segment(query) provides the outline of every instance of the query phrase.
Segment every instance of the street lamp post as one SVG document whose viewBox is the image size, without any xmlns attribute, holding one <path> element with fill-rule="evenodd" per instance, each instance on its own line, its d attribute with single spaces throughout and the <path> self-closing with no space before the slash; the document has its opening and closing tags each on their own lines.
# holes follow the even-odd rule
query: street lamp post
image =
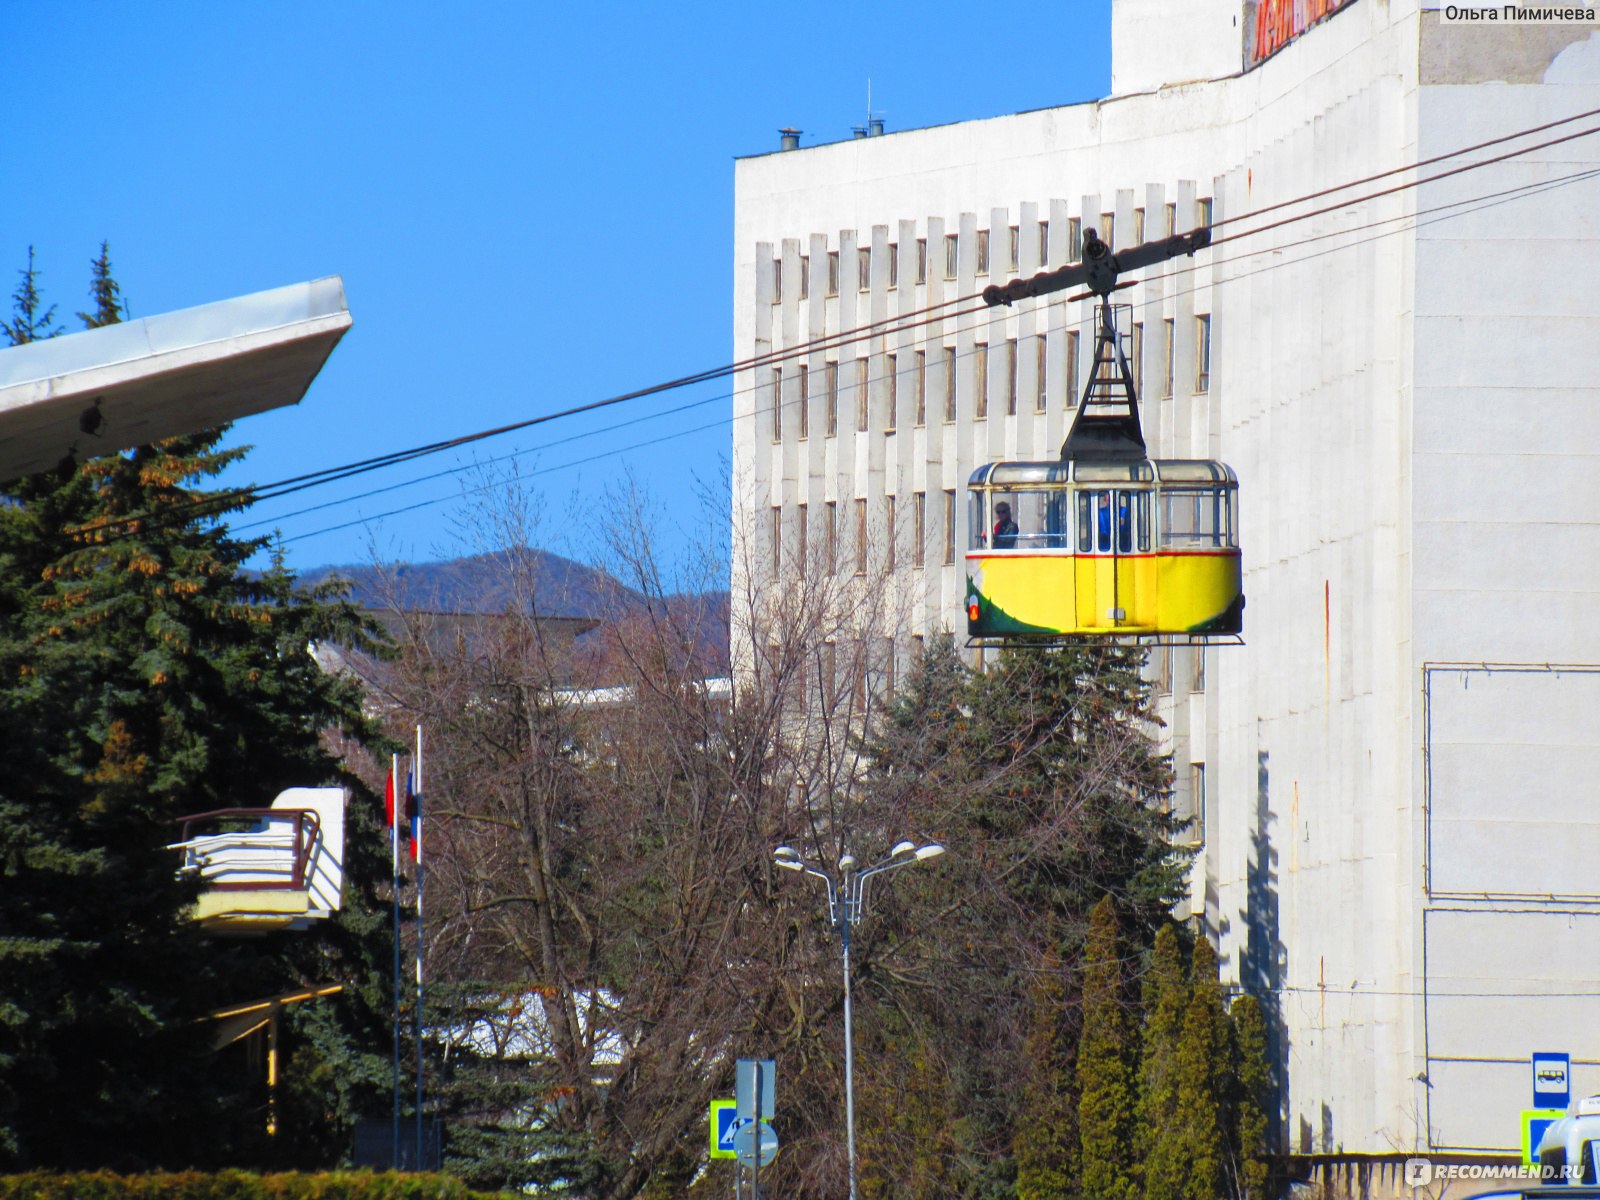
<svg viewBox="0 0 1600 1200">
<path fill-rule="evenodd" d="M 865 912 L 868 881 L 876 875 L 944 854 L 945 848 L 935 842 L 919 846 L 910 841 L 901 841 L 893 847 L 886 859 L 866 869 L 860 869 L 857 859 L 848 853 L 840 858 L 835 875 L 808 865 L 796 850 L 788 846 L 778 846 L 774 852 L 774 863 L 780 868 L 800 872 L 820 880 L 825 888 L 828 901 L 830 922 L 840 932 L 844 993 L 845 1079 L 849 1200 L 858 1200 L 853 1080 L 853 1033 L 850 954 L 851 931 Z"/>
</svg>

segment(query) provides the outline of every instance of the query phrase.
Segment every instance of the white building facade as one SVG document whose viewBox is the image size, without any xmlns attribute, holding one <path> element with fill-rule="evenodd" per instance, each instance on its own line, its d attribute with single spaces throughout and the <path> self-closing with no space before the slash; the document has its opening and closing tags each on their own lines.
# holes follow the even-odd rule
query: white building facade
<svg viewBox="0 0 1600 1200">
<path fill-rule="evenodd" d="M 1531 1098 L 1531 1052 L 1570 1052 L 1576 1095 L 1600 1091 L 1600 246 L 1599 133 L 1428 182 L 1362 198 L 1597 125 L 1593 116 L 1264 214 L 1267 207 L 1600 108 L 1600 31 L 1594 24 L 1462 25 L 1405 0 L 1115 0 L 1113 96 L 1102 101 L 743 158 L 736 171 L 735 358 L 769 354 L 882 321 L 870 335 L 742 372 L 734 407 L 735 594 L 779 583 L 798 537 L 823 538 L 895 592 L 903 623 L 870 632 L 903 662 L 919 636 L 963 628 L 966 479 L 985 461 L 1056 457 L 1091 363 L 1093 307 L 1061 295 L 990 310 L 970 300 L 988 284 L 1072 262 L 1086 225 L 1120 248 L 1211 223 L 1218 244 L 1121 292 L 1152 457 L 1223 459 L 1239 473 L 1246 645 L 1154 653 L 1181 805 L 1196 817 L 1195 909 L 1219 943 L 1226 977 L 1261 997 L 1279 1022 L 1285 1151 L 1334 1159 L 1512 1151 Z"/>
</svg>

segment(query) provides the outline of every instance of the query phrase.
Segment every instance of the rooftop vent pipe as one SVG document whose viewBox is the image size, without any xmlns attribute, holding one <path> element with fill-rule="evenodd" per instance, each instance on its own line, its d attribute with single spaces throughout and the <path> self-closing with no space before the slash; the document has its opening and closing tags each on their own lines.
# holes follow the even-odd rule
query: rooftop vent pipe
<svg viewBox="0 0 1600 1200">
<path fill-rule="evenodd" d="M 784 151 L 799 149 L 799 140 L 802 130 L 790 128 L 783 128 L 779 130 L 781 138 L 780 149 Z"/>
<path fill-rule="evenodd" d="M 884 118 L 871 118 L 869 121 L 869 136 L 877 137 L 883 135 L 884 131 Z"/>
<path fill-rule="evenodd" d="M 866 126 L 857 126 L 852 128 L 852 139 L 863 139 L 868 136 Z"/>
</svg>

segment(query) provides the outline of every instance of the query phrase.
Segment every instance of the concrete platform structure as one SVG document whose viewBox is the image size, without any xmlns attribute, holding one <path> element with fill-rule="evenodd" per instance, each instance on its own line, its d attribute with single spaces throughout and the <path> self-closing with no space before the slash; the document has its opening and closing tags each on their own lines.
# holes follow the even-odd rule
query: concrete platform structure
<svg viewBox="0 0 1600 1200">
<path fill-rule="evenodd" d="M 0 350 L 0 482 L 54 468 L 69 452 L 83 458 L 107 454 L 298 402 L 352 322 L 340 277 L 335 276 Z"/>
<path fill-rule="evenodd" d="M 742 373 L 734 406 L 735 595 L 783 584 L 773 540 L 792 549 L 807 513 L 815 539 L 824 513 L 843 546 L 864 529 L 870 574 L 887 571 L 906 623 L 864 632 L 909 655 L 915 637 L 962 624 L 965 481 L 984 461 L 1056 456 L 1089 364 L 1091 306 L 1059 296 L 992 311 L 963 302 L 991 283 L 1072 261 L 1085 224 L 1120 247 L 1214 223 L 1218 244 L 1124 292 L 1152 456 L 1222 458 L 1241 478 L 1246 646 L 1152 657 L 1183 807 L 1199 847 L 1192 908 L 1220 944 L 1227 978 L 1263 999 L 1276 1022 L 1285 1150 L 1325 1163 L 1396 1162 L 1409 1153 L 1504 1154 L 1516 1148 L 1535 1050 L 1571 1053 L 1575 1095 L 1600 1090 L 1600 297 L 1600 135 L 1592 134 L 1382 196 L 1373 194 L 1598 125 L 1593 117 L 1423 167 L 1421 161 L 1600 108 L 1600 29 L 1593 24 L 1460 24 L 1411 0 L 1114 0 L 1113 96 L 1094 102 L 743 158 L 736 172 L 734 357 L 742 359 L 939 305 L 928 322 Z M 1038 72 L 1071 48 L 1033 46 L 1013 24 L 1009 60 Z M 1398 168 L 1399 174 L 1257 217 L 1263 208 Z"/>
</svg>

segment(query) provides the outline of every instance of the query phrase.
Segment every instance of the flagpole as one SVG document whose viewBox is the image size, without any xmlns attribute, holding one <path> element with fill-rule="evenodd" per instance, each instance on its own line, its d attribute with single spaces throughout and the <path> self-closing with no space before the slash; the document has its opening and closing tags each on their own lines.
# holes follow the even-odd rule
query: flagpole
<svg viewBox="0 0 1600 1200">
<path fill-rule="evenodd" d="M 415 789 L 412 801 L 414 811 L 411 833 L 413 854 L 416 865 L 416 1001 L 415 1026 L 417 1065 L 416 1092 L 416 1127 L 417 1149 L 416 1168 L 421 1171 L 423 1164 L 424 1123 L 423 1118 L 424 1084 L 423 1015 L 424 991 L 423 856 L 422 822 L 423 784 L 423 728 L 419 723 L 416 727 L 416 746 L 413 766 Z"/>
<path fill-rule="evenodd" d="M 399 814 L 395 811 L 398 804 L 398 754 L 393 754 L 387 794 L 390 826 L 392 870 L 391 885 L 393 920 L 393 1112 L 391 1168 L 399 1170 L 400 1102 L 400 991 L 401 981 L 399 830 Z"/>
</svg>

